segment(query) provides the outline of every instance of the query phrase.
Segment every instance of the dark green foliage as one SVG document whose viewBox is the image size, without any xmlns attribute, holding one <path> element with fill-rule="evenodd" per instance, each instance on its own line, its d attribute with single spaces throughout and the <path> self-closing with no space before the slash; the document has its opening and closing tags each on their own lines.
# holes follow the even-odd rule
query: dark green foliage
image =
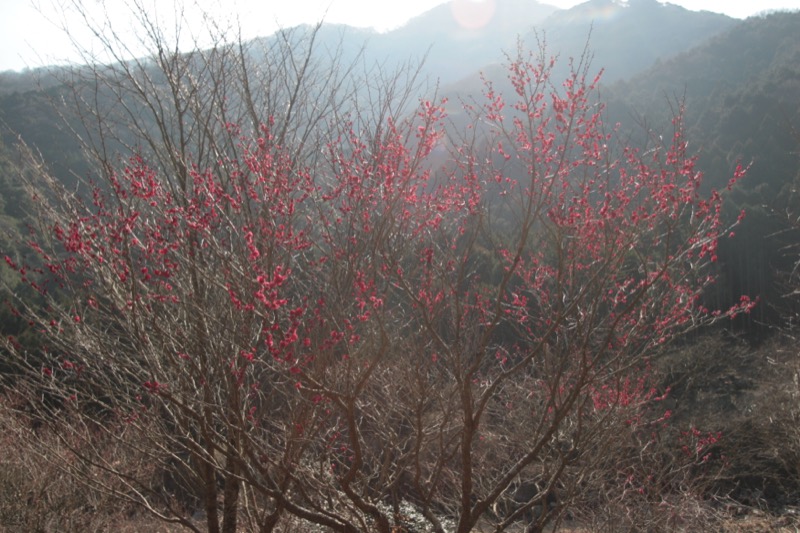
<svg viewBox="0 0 800 533">
<path fill-rule="evenodd" d="M 66 183 L 75 183 L 74 175 L 87 175 L 88 169 L 79 141 L 62 120 L 53 104 L 61 98 L 60 89 L 52 88 L 42 91 L 32 89 L 25 92 L 16 92 L 0 96 L 0 140 L 7 146 L 12 146 L 21 139 L 27 144 L 40 152 L 43 160 L 47 162 L 53 173 Z"/>
<path fill-rule="evenodd" d="M 719 190 L 727 188 L 727 178 L 738 163 L 751 166 L 747 176 L 733 192 L 727 206 L 727 219 L 732 222 L 744 209 L 746 216 L 732 239 L 719 243 L 719 281 L 708 297 L 708 304 L 723 308 L 736 302 L 743 293 L 762 302 L 751 316 L 738 318 L 735 329 L 761 335 L 782 324 L 785 316 L 795 313 L 795 303 L 783 297 L 793 290 L 786 285 L 786 278 L 798 257 L 793 245 L 799 240 L 790 220 L 800 214 L 800 196 L 794 191 L 800 166 L 800 13 L 779 13 L 761 18 L 752 18 L 698 47 L 671 60 L 662 62 L 634 79 L 611 86 L 609 90 L 609 111 L 614 120 L 625 121 L 634 116 L 651 124 L 664 124 L 670 116 L 669 101 L 684 100 L 688 116 L 695 120 L 688 123 L 690 141 L 700 148 L 699 167 L 706 175 L 705 184 Z"/>
</svg>

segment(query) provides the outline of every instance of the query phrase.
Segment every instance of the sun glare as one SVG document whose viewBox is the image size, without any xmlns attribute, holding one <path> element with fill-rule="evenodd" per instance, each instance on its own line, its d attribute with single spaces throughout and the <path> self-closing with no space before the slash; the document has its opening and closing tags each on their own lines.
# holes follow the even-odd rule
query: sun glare
<svg viewBox="0 0 800 533">
<path fill-rule="evenodd" d="M 453 16 L 457 23 L 463 28 L 472 30 L 485 27 L 491 20 L 495 13 L 496 7 L 496 0 L 453 0 L 450 4 Z"/>
</svg>

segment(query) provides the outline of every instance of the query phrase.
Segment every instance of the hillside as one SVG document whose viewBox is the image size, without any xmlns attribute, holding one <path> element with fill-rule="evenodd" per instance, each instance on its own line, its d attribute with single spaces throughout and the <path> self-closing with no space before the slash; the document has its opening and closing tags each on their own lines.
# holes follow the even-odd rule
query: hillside
<svg viewBox="0 0 800 533">
<path fill-rule="evenodd" d="M 800 212 L 800 197 L 797 192 L 800 162 L 800 13 L 779 13 L 748 20 L 698 46 L 671 59 L 659 62 L 642 74 L 610 86 L 606 92 L 611 120 L 624 122 L 635 116 L 663 126 L 669 117 L 669 100 L 685 98 L 687 124 L 691 141 L 700 147 L 699 164 L 707 176 L 708 186 L 724 189 L 731 172 L 738 162 L 751 165 L 747 177 L 732 194 L 728 207 L 729 221 L 745 209 L 747 216 L 733 238 L 723 244 L 720 256 L 723 275 L 715 298 L 721 303 L 730 302 L 738 293 L 762 298 L 762 304 L 746 328 L 762 329 L 781 321 L 780 317 L 797 313 L 796 303 L 783 297 L 794 289 L 787 285 L 786 273 L 791 271 L 796 259 L 794 247 L 799 237 L 792 222 Z"/>
<path fill-rule="evenodd" d="M 588 46 L 593 69 L 604 68 L 603 83 L 611 121 L 630 125 L 644 119 L 651 124 L 664 124 L 671 111 L 666 99 L 685 96 L 690 138 L 702 146 L 699 163 L 712 187 L 723 188 L 736 162 L 753 163 L 747 179 L 733 197 L 731 214 L 745 207 L 750 214 L 746 223 L 738 230 L 737 245 L 723 245 L 723 281 L 713 297 L 716 303 L 728 302 L 743 292 L 769 301 L 759 311 L 758 321 L 773 323 L 785 312 L 785 272 L 790 271 L 794 259 L 784 253 L 794 236 L 787 226 L 786 213 L 797 213 L 798 148 L 800 125 L 800 13 L 780 13 L 740 22 L 722 15 L 691 11 L 655 0 L 592 0 L 563 11 L 543 3 L 518 0 L 498 0 L 495 9 L 474 25 L 451 4 L 443 4 L 413 19 L 400 28 L 384 34 L 344 26 L 324 25 L 316 35 L 314 63 L 324 65 L 334 57 L 343 65 L 384 74 L 425 59 L 417 77 L 417 87 L 429 91 L 438 84 L 439 94 L 450 98 L 450 111 L 457 124 L 460 99 L 479 95 L 483 89 L 477 72 L 482 72 L 504 90 L 503 51 L 513 50 L 518 34 L 534 50 L 542 40 L 549 52 L 562 58 L 579 57 Z M 89 172 L 78 145 L 51 105 L 65 94 L 58 81 L 70 77 L 64 70 L 44 70 L 22 74 L 4 73 L 0 77 L 0 118 L 4 143 L 10 147 L 19 136 L 40 150 L 56 174 L 66 181 Z M 297 28 L 284 34 L 261 38 L 246 44 L 254 70 L 268 68 L 270 52 L 292 43 L 280 41 L 289 35 L 299 43 L 310 28 Z M 566 62 L 561 60 L 553 78 L 563 77 Z M 356 83 L 358 92 L 368 90 L 369 85 Z M 744 257 L 742 250 L 758 250 Z"/>
<path fill-rule="evenodd" d="M 512 50 L 518 35 L 523 35 L 528 46 L 535 49 L 541 39 L 549 52 L 564 57 L 579 57 L 588 46 L 593 69 L 604 68 L 603 83 L 611 121 L 630 125 L 643 118 L 652 124 L 663 124 L 670 117 L 666 99 L 685 95 L 690 139 L 702 145 L 700 164 L 712 187 L 722 188 L 737 161 L 753 162 L 748 179 L 734 197 L 734 213 L 748 207 L 749 219 L 738 231 L 738 238 L 754 241 L 724 248 L 723 282 L 713 298 L 719 303 L 728 302 L 744 292 L 770 301 L 760 309 L 759 320 L 774 323 L 783 312 L 784 274 L 794 262 L 784 252 L 793 235 L 775 213 L 795 212 L 800 101 L 800 42 L 800 14 L 782 13 L 743 22 L 708 12 L 694 12 L 655 0 L 634 0 L 624 3 L 607 0 L 593 0 L 563 11 L 542 3 L 517 0 L 500 0 L 481 26 L 464 27 L 450 4 L 441 5 L 409 21 L 405 26 L 384 34 L 344 26 L 324 25 L 316 35 L 316 62 L 321 66 L 335 57 L 342 64 L 387 73 L 426 58 L 417 77 L 418 87 L 430 89 L 438 82 L 440 95 L 449 96 L 451 116 L 458 122 L 460 99 L 480 95 L 482 88 L 477 72 L 481 71 L 501 89 L 508 90 L 502 64 L 503 50 Z M 0 116 L 5 144 L 12 145 L 18 135 L 39 150 L 63 181 L 89 172 L 74 137 L 62 124 L 51 104 L 64 95 L 56 80 L 65 78 L 65 72 L 44 70 L 25 74 L 3 73 L 0 77 Z M 311 28 L 296 28 L 283 36 L 266 37 L 247 43 L 253 68 L 258 70 L 284 38 L 299 39 Z M 553 78 L 563 77 L 566 61 L 560 62 Z M 740 256 L 743 249 L 756 249 L 759 253 Z M 47 88 L 41 93 L 36 87 L 37 80 Z M 757 236 L 770 234 L 774 243 Z"/>
<path fill-rule="evenodd" d="M 543 43 L 548 53 L 561 58 L 553 74 L 554 80 L 563 79 L 567 74 L 569 58 L 578 59 L 587 52 L 593 72 L 603 70 L 603 83 L 607 85 L 639 74 L 657 63 L 686 52 L 716 35 L 736 26 L 737 20 L 723 15 L 706 12 L 695 12 L 670 4 L 663 4 L 655 0 L 635 0 L 625 3 L 608 0 L 591 0 L 566 10 L 558 10 L 520 36 L 527 49 L 536 50 Z M 511 87 L 501 85 L 505 81 L 504 66 L 505 57 L 498 53 L 493 61 L 473 70 L 472 74 L 444 87 L 446 94 L 452 97 L 480 94 L 482 87 L 478 70 L 506 91 Z M 515 45 L 504 49 L 513 54 Z"/>
<path fill-rule="evenodd" d="M 539 29 L 546 35 L 549 48 L 565 57 L 578 57 L 584 49 L 587 37 L 595 66 L 604 68 L 604 83 L 628 78 L 652 66 L 656 61 L 663 60 L 695 47 L 717 34 L 728 30 L 737 24 L 736 20 L 724 15 L 708 12 L 696 12 L 671 4 L 663 4 L 657 0 L 633 0 L 623 3 L 613 0 L 590 0 L 571 9 L 557 12 L 544 21 Z"/>
</svg>

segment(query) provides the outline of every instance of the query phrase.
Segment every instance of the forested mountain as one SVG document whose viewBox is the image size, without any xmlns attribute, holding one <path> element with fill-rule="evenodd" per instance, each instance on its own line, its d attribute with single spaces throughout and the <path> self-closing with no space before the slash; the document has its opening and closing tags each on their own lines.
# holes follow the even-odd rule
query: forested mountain
<svg viewBox="0 0 800 533">
<path fill-rule="evenodd" d="M 654 0 L 631 0 L 627 2 L 612 0 L 591 0 L 570 9 L 556 12 L 537 29 L 545 34 L 548 47 L 563 57 L 579 57 L 588 39 L 594 66 L 604 68 L 604 83 L 627 78 L 649 67 L 656 61 L 666 59 L 696 46 L 713 36 L 736 25 L 737 21 L 724 15 L 708 12 L 693 12 L 679 6 Z"/>
<path fill-rule="evenodd" d="M 503 51 L 512 51 L 519 36 L 533 49 L 542 41 L 549 53 L 578 58 L 588 46 L 593 69 L 603 68 L 610 120 L 627 124 L 641 121 L 663 125 L 671 112 L 667 100 L 685 97 L 690 138 L 700 146 L 700 164 L 711 186 L 722 189 L 736 162 L 753 163 L 746 182 L 736 191 L 728 205 L 732 214 L 744 208 L 749 214 L 734 240 L 723 245 L 721 267 L 724 273 L 715 300 L 726 303 L 736 294 L 746 293 L 766 300 L 757 318 L 773 323 L 787 302 L 779 295 L 791 291 L 784 279 L 795 259 L 785 251 L 795 237 L 786 217 L 798 213 L 798 139 L 800 135 L 800 13 L 779 13 L 742 22 L 710 12 L 694 12 L 655 0 L 593 0 L 563 11 L 539 2 L 499 0 L 493 13 L 457 12 L 455 4 L 443 4 L 415 18 L 396 30 L 384 34 L 342 26 L 324 26 L 316 36 L 320 62 L 334 53 L 344 63 L 353 61 L 388 72 L 404 64 L 414 65 L 426 57 L 419 77 L 457 103 L 460 97 L 476 96 L 482 89 L 477 71 L 503 85 Z M 0 79 L 0 116 L 5 144 L 11 147 L 18 137 L 37 148 L 55 172 L 65 180 L 88 171 L 74 135 L 62 123 L 50 105 L 62 97 L 57 80 L 59 69 L 23 73 L 3 73 Z M 278 35 L 254 41 L 250 46 L 269 48 Z M 565 74 L 563 70 L 553 73 L 556 79 Z M 36 89 L 37 78 L 45 90 Z"/>
<path fill-rule="evenodd" d="M 798 241 L 796 222 L 800 209 L 800 197 L 797 192 L 800 166 L 800 13 L 778 13 L 767 16 L 751 18 L 701 45 L 668 60 L 660 61 L 644 73 L 611 86 L 607 93 L 612 120 L 626 122 L 635 116 L 662 125 L 670 116 L 670 104 L 684 98 L 690 138 L 699 151 L 699 166 L 706 173 L 708 186 L 723 190 L 734 167 L 740 162 L 751 166 L 747 177 L 732 193 L 728 206 L 730 220 L 743 209 L 748 214 L 732 239 L 723 242 L 720 257 L 723 275 L 719 288 L 726 301 L 738 293 L 761 297 L 763 304 L 750 320 L 753 327 L 758 323 L 775 325 L 780 316 L 797 313 L 793 302 L 783 296 L 794 291 L 785 278 L 797 259 L 795 245 Z"/>
<path fill-rule="evenodd" d="M 565 10 L 534 0 L 498 0 L 480 8 L 480 3 L 462 1 L 442 4 L 410 20 L 400 28 L 384 33 L 336 24 L 324 25 L 316 40 L 323 53 L 341 48 L 346 59 L 363 52 L 366 64 L 377 62 L 389 68 L 409 61 L 422 64 L 422 73 L 445 86 L 502 60 L 502 52 L 514 50 L 518 37 L 535 46 L 537 36 L 546 41 L 549 50 L 564 57 L 580 55 L 589 39 L 595 64 L 607 70 L 606 81 L 628 77 L 648 67 L 659 58 L 665 59 L 688 49 L 736 24 L 736 20 L 721 14 L 689 11 L 681 7 L 652 0 L 592 0 Z M 0 72 L 0 94 L 30 91 L 38 82 L 50 86 L 52 81 L 45 69 L 20 73 Z M 273 41 L 276 36 L 265 36 L 254 41 Z"/>
<path fill-rule="evenodd" d="M 457 97 L 481 93 L 478 71 L 485 71 L 487 76 L 505 80 L 501 65 L 505 52 L 513 52 L 520 37 L 534 50 L 540 40 L 546 44 L 548 52 L 565 58 L 580 56 L 588 44 L 594 67 L 605 69 L 605 82 L 627 77 L 656 61 L 673 56 L 734 25 L 734 19 L 721 15 L 691 11 L 652 0 L 634 0 L 624 3 L 607 0 L 593 0 L 567 10 L 560 10 L 536 1 L 498 0 L 490 13 L 472 13 L 472 1 L 441 5 L 411 20 L 403 26 L 386 34 L 338 25 L 324 25 L 316 35 L 317 60 L 323 63 L 336 55 L 344 65 L 354 60 L 361 67 L 389 73 L 406 64 L 414 68 L 424 59 L 418 78 L 429 87 L 439 85 L 441 94 Z M 59 101 L 62 96 L 64 73 L 60 68 L 44 68 L 36 71 L 20 73 L 0 72 L 0 119 L 6 144 L 14 144 L 17 135 L 39 149 L 58 175 L 68 180 L 70 172 L 86 173 L 73 133 L 65 129 L 51 107 L 51 101 Z M 257 55 L 281 42 L 282 35 L 275 35 L 248 42 L 256 66 L 260 60 Z M 307 30 L 299 28 L 294 33 L 300 34 Z M 556 78 L 563 75 L 563 70 L 555 73 Z M 459 14 L 455 6 L 467 11 Z M 477 27 L 466 27 L 472 21 Z"/>
<path fill-rule="evenodd" d="M 800 110 L 798 103 L 800 92 L 800 13 L 782 13 L 748 20 L 694 48 L 668 60 L 658 62 L 646 71 L 630 79 L 613 85 L 609 95 L 611 112 L 620 120 L 633 113 L 659 120 L 668 117 L 669 107 L 664 104 L 668 98 L 685 97 L 692 136 L 702 143 L 702 162 L 711 174 L 722 173 L 737 160 L 753 161 L 753 166 L 748 184 L 767 184 L 774 196 L 792 175 L 791 170 L 796 161 L 797 144 L 792 132 L 800 128 Z"/>
<path fill-rule="evenodd" d="M 605 68 L 605 82 L 629 77 L 649 67 L 654 61 L 674 56 L 735 25 L 737 20 L 723 15 L 706 12 L 692 12 L 681 7 L 652 0 L 633 0 L 625 3 L 612 0 L 593 0 L 565 10 L 534 0 L 497 0 L 482 8 L 480 3 L 465 1 L 442 4 L 412 19 L 397 29 L 384 33 L 337 24 L 324 24 L 315 40 L 321 55 L 340 54 L 344 62 L 356 59 L 365 66 L 380 65 L 381 70 L 390 71 L 406 64 L 421 66 L 421 77 L 450 91 L 459 92 L 474 86 L 477 71 L 500 71 L 505 52 L 514 52 L 519 38 L 534 49 L 540 40 L 546 44 L 549 51 L 564 58 L 580 56 L 588 42 L 595 66 Z M 37 77 L 33 74 L 0 73 L 0 94 L 28 89 Z M 277 37 L 267 36 L 253 40 L 255 47 L 269 46 Z"/>
<path fill-rule="evenodd" d="M 736 20 L 724 15 L 707 12 L 693 12 L 671 4 L 663 4 L 655 0 L 632 0 L 625 2 L 610 0 L 592 0 L 565 10 L 557 9 L 542 2 L 522 0 L 500 0 L 482 5 L 496 6 L 492 9 L 469 6 L 482 4 L 465 1 L 443 4 L 413 19 L 397 30 L 368 37 L 367 58 L 396 60 L 425 58 L 424 72 L 444 85 L 455 82 L 457 87 L 464 83 L 460 80 L 503 60 L 502 51 L 513 52 L 519 37 L 534 49 L 540 40 L 545 43 L 549 51 L 564 58 L 580 56 L 588 42 L 596 66 L 604 68 L 606 82 L 628 77 L 649 67 L 658 59 L 665 59 L 696 46 L 712 36 L 736 25 Z"/>
</svg>

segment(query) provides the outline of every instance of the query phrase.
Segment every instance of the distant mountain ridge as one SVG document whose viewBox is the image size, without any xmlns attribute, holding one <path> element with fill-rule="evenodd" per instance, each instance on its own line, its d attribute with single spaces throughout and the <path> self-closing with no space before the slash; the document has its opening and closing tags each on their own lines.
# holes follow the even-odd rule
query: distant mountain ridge
<svg viewBox="0 0 800 533">
<path fill-rule="evenodd" d="M 691 11 L 679 6 L 654 0 L 629 0 L 623 3 L 615 0 L 591 0 L 567 10 L 557 11 L 542 23 L 541 28 L 546 34 L 549 48 L 563 56 L 579 56 L 588 38 L 594 65 L 605 70 L 604 81 L 608 83 L 629 77 L 649 67 L 659 58 L 666 59 L 700 44 L 715 35 L 730 29 L 741 21 L 721 14 Z"/>
<path fill-rule="evenodd" d="M 665 61 L 736 25 L 739 21 L 723 15 L 695 12 L 653 0 L 629 0 L 626 4 L 609 0 L 591 0 L 567 10 L 561 10 L 537 1 L 515 0 L 496 0 L 495 10 L 482 27 L 459 26 L 453 5 L 469 0 L 454 0 L 423 13 L 400 28 L 384 34 L 342 25 L 323 25 L 316 36 L 317 60 L 322 68 L 332 55 L 339 54 L 342 65 L 357 60 L 368 68 L 377 63 L 384 74 L 406 64 L 414 65 L 427 55 L 420 71 L 421 76 L 439 85 L 439 95 L 480 95 L 481 87 L 479 75 L 481 71 L 501 85 L 508 79 L 501 64 L 504 60 L 503 51 L 513 52 L 519 36 L 534 50 L 537 38 L 545 39 L 548 52 L 565 58 L 579 56 L 588 44 L 594 68 L 605 68 L 604 84 L 630 77 L 645 70 L 659 60 Z M 65 132 L 41 126 L 58 123 L 39 102 L 43 96 L 37 93 L 39 78 L 54 91 L 57 82 L 47 69 L 22 74 L 0 73 L 0 117 L 12 132 L 19 133 L 39 146 L 45 155 L 53 155 L 52 160 L 66 163 L 77 157 L 75 150 L 56 147 L 72 147 L 74 141 Z M 281 36 L 259 38 L 265 46 L 261 47 L 254 41 L 253 49 L 262 53 L 271 49 L 268 43 L 280 40 Z M 292 38 L 303 39 L 304 29 L 300 27 Z M 252 59 L 257 66 L 259 58 L 255 54 Z M 6 140 L 13 142 L 14 134 Z"/>
<path fill-rule="evenodd" d="M 794 177 L 800 138 L 793 138 L 800 130 L 800 12 L 775 14 L 749 19 L 691 49 L 659 63 L 631 78 L 611 86 L 608 93 L 610 110 L 619 118 L 629 115 L 647 113 L 657 119 L 664 119 L 664 98 L 684 97 L 691 136 L 703 142 L 702 157 L 708 166 L 722 174 L 739 159 L 756 162 L 746 185 L 763 180 L 774 184 L 777 193 L 781 185 Z"/>
<path fill-rule="evenodd" d="M 668 59 L 737 24 L 737 19 L 710 12 L 696 12 L 654 0 L 590 0 L 569 9 L 560 9 L 538 0 L 493 0 L 485 4 L 492 6 L 486 18 L 471 26 L 465 22 L 476 3 L 466 0 L 454 0 L 435 7 L 411 19 L 401 27 L 385 33 L 338 24 L 324 24 L 318 39 L 324 48 L 342 47 L 347 57 L 353 57 L 363 49 L 365 61 L 390 66 L 424 60 L 423 73 L 445 85 L 461 80 L 502 61 L 504 51 L 512 51 L 520 37 L 530 46 L 536 46 L 536 36 L 545 38 L 550 52 L 566 57 L 581 55 L 588 38 L 595 64 L 606 69 L 605 82 L 629 77 L 649 67 L 657 59 Z M 0 94 L 32 86 L 37 73 L 1 72 L 0 77 Z M 253 39 L 257 41 L 275 39 L 273 35 Z M 459 16 L 459 10 L 466 12 L 466 16 Z"/>
<path fill-rule="evenodd" d="M 538 37 L 545 40 L 549 52 L 565 57 L 579 57 L 588 42 L 593 56 L 593 64 L 605 70 L 604 81 L 609 82 L 629 77 L 648 68 L 658 59 L 666 59 L 687 50 L 736 25 L 738 20 L 721 14 L 691 11 L 679 6 L 652 0 L 590 0 L 569 9 L 559 9 L 542 2 L 521 0 L 496 0 L 494 14 L 485 26 L 480 28 L 465 28 L 458 25 L 454 6 L 468 0 L 456 0 L 439 6 L 412 19 L 404 26 L 388 33 L 373 35 L 370 39 L 374 57 L 421 57 L 427 52 L 425 72 L 438 78 L 442 84 L 452 83 L 475 74 L 503 60 L 503 51 L 513 51 L 519 37 L 530 47 L 536 47 Z"/>
<path fill-rule="evenodd" d="M 800 316 L 800 301 L 786 297 L 797 285 L 787 285 L 787 272 L 795 272 L 800 236 L 800 227 L 796 222 L 800 214 L 800 12 L 781 12 L 749 19 L 689 50 L 657 64 L 630 79 L 610 86 L 605 92 L 610 122 L 631 122 L 631 117 L 646 117 L 649 125 L 668 127 L 672 112 L 666 100 L 683 100 L 688 136 L 692 151 L 699 153 L 698 166 L 704 173 L 706 186 L 725 191 L 729 179 L 738 163 L 750 167 L 746 176 L 727 197 L 728 219 L 733 221 L 743 209 L 747 214 L 731 239 L 721 241 L 719 255 L 720 270 L 724 273 L 713 296 L 725 305 L 731 301 L 731 295 L 745 294 L 763 301 L 749 316 L 740 318 L 752 332 L 778 322 L 779 316 Z"/>
</svg>

